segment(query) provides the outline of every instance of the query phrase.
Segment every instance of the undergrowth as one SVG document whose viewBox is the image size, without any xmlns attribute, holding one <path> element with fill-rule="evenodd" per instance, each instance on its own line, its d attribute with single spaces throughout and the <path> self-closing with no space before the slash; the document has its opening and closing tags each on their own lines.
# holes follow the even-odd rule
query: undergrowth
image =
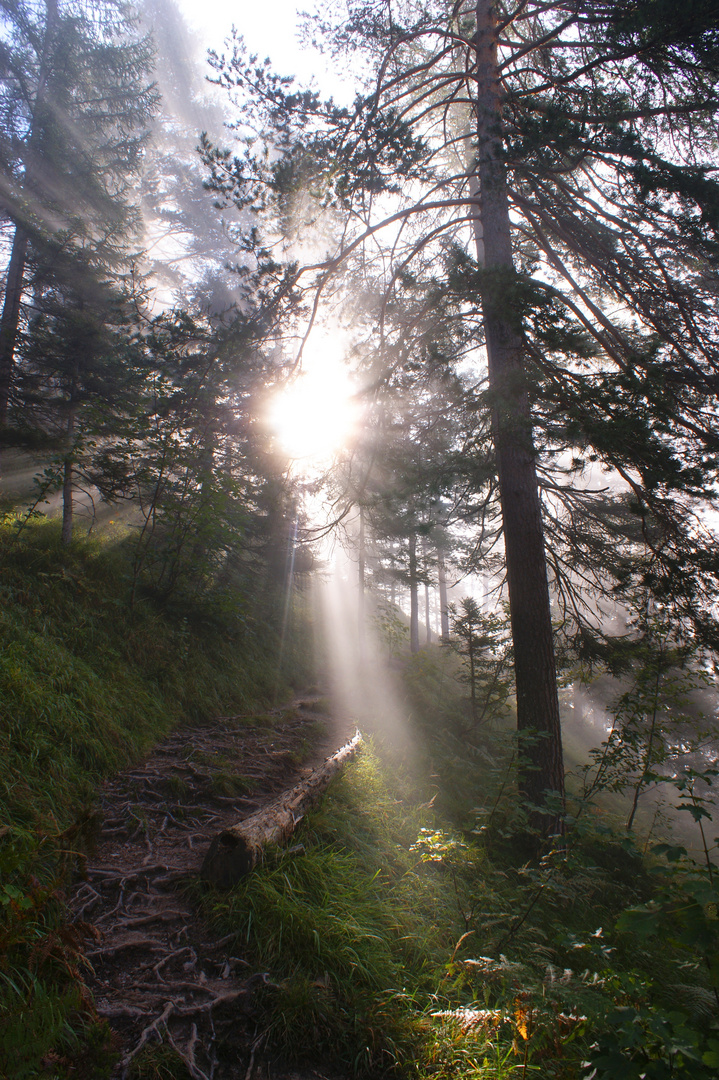
<svg viewBox="0 0 719 1080">
<path fill-rule="evenodd" d="M 435 984 L 436 969 L 450 956 L 461 932 L 455 897 L 443 887 L 438 873 L 424 862 L 419 846 L 432 818 L 431 810 L 404 802 L 373 750 L 369 747 L 304 825 L 299 836 L 306 852 L 298 858 L 277 853 L 264 868 L 226 895 L 211 894 L 202 901 L 206 914 L 225 932 L 234 931 L 243 955 L 278 984 L 264 993 L 264 1039 L 266 1051 L 296 1065 L 324 1060 L 359 1075 L 384 1070 L 406 1060 L 421 1062 L 429 1028 L 426 1017 L 441 998 Z"/>
<path fill-rule="evenodd" d="M 296 834 L 304 854 L 274 852 L 262 868 L 228 894 L 206 893 L 201 900 L 204 912 L 222 933 L 235 933 L 234 949 L 269 979 L 247 1040 L 277 1064 L 297 1066 L 322 1063 L 343 1075 L 485 1080 L 537 1075 L 558 1080 L 662 1080 L 669 1077 L 708 1079 L 716 1075 L 719 1030 L 715 1020 L 719 931 L 714 883 L 678 849 L 658 850 L 647 863 L 628 839 L 592 822 L 569 827 L 566 844 L 526 862 L 510 792 L 500 800 L 491 825 L 461 830 L 427 795 L 438 773 L 420 776 L 401 770 L 394 752 L 378 743 L 369 745 Z"/>
<path fill-rule="evenodd" d="M 694 863 L 677 844 L 639 850 L 626 831 L 616 833 L 590 804 L 566 818 L 566 835 L 556 848 L 527 845 L 527 822 L 516 795 L 516 751 L 510 715 L 478 724 L 458 689 L 456 656 L 441 649 L 424 651 L 407 665 L 405 691 L 411 759 L 377 735 L 299 829 L 292 850 L 271 852 L 263 865 L 229 894 L 197 889 L 197 905 L 220 933 L 234 935 L 234 953 L 266 978 L 221 1054 L 234 1061 L 245 1051 L 247 1073 L 261 1054 L 273 1066 L 322 1066 L 349 1077 L 392 1075 L 410 1080 L 503 1080 L 534 1075 L 555 1080 L 706 1080 L 719 1075 L 719 896 L 715 865 Z M 92 795 L 99 781 L 138 757 L 173 726 L 268 704 L 278 689 L 276 635 L 261 624 L 246 593 L 224 594 L 217 607 L 174 600 L 172 609 L 148 593 L 128 609 L 122 546 L 83 542 L 61 551 L 53 526 L 27 526 L 22 546 L 0 533 L 0 1076 L 13 1080 L 100 1080 L 112 1071 L 113 1047 L 107 1027 L 99 1023 L 83 981 L 83 951 L 93 927 L 64 923 L 65 874 L 93 830 Z M 136 1061 L 134 1076 L 181 1079 L 182 1071 L 167 1049 L 153 1048 Z M 230 769 L 216 774 L 218 791 L 238 793 L 245 781 Z M 285 648 L 285 679 L 303 670 L 291 640 Z M 687 808 L 699 821 L 704 804 L 692 787 Z M 256 712 L 253 724 L 269 725 L 269 715 Z"/>
<path fill-rule="evenodd" d="M 170 610 L 147 597 L 130 609 L 127 600 L 127 560 L 121 545 L 87 539 L 62 549 L 54 523 L 27 528 L 20 545 L 9 527 L 0 532 L 0 813 L 4 824 L 66 829 L 93 793 L 99 779 L 127 765 L 177 724 L 200 722 L 223 712 L 249 710 L 271 700 L 277 681 L 278 642 L 273 631 L 254 615 L 249 598 L 237 593 L 233 607 L 223 618 L 204 616 L 198 605 L 177 605 Z M 285 667 L 285 680 L 301 682 L 307 671 L 306 662 Z"/>
</svg>

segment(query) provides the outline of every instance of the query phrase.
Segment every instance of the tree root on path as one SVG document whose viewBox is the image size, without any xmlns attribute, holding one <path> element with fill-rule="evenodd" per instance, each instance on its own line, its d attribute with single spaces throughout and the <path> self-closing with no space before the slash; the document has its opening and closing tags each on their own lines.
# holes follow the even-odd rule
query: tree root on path
<svg viewBox="0 0 719 1080">
<path fill-rule="evenodd" d="M 120 952 L 135 948 L 147 949 L 149 951 L 162 951 L 164 947 L 162 944 L 151 938 L 146 937 L 144 938 L 134 938 L 98 949 L 91 950 L 85 953 L 87 958 L 92 959 L 98 958 L 107 959 L 115 956 Z"/>
<path fill-rule="evenodd" d="M 178 1004 L 176 1000 L 165 1001 L 162 1012 L 145 1026 L 135 1044 L 121 1059 L 121 1075 L 124 1080 L 128 1076 L 131 1063 L 152 1038 L 161 1043 L 166 1041 L 183 1061 L 191 1076 L 197 1080 L 211 1080 L 214 1074 L 214 1066 L 211 1062 L 209 1074 L 199 1067 L 196 1058 L 196 1049 L 200 1043 L 197 1023 L 192 1021 L 189 1038 L 184 1050 L 170 1027 L 170 1020 L 204 1016 L 211 1013 L 215 1008 L 235 1003 L 241 998 L 249 998 L 257 985 L 274 986 L 265 973 L 250 976 L 240 988 L 230 991 L 215 993 L 200 984 L 173 984 L 172 989 L 177 990 L 183 985 L 190 990 L 213 994 L 210 1000 L 200 1003 Z M 134 1018 L 147 1015 L 146 1010 L 130 1005 L 98 1005 L 98 1012 L 106 1018 Z M 252 1048 L 249 1075 L 251 1075 L 255 1053 L 262 1040 L 256 1040 Z M 163 999 L 157 995 L 153 998 L 159 1002 Z"/>
<path fill-rule="evenodd" d="M 139 1053 L 148 1041 L 152 1034 L 156 1034 L 161 1042 L 163 1040 L 158 1028 L 161 1024 L 165 1025 L 168 1018 L 175 1008 L 174 1003 L 170 1001 L 166 1004 L 162 1014 L 153 1020 L 142 1032 L 139 1040 L 135 1047 L 127 1054 L 122 1058 L 122 1079 L 126 1080 L 132 1059 Z"/>
</svg>

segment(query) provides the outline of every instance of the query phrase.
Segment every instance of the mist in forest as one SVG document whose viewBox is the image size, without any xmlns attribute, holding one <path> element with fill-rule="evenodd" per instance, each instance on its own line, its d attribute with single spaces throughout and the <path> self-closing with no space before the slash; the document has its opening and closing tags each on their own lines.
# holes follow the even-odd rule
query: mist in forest
<svg viewBox="0 0 719 1080">
<path fill-rule="evenodd" d="M 357 566 L 336 543 L 328 546 L 325 568 L 315 575 L 313 583 L 314 602 L 322 630 L 325 671 L 334 707 L 338 715 L 352 718 L 363 733 L 376 734 L 385 741 L 412 767 L 414 750 L 411 726 L 403 700 L 399 662 L 394 665 L 371 617 L 371 605 L 367 604 L 367 617 L 360 622 L 359 596 L 356 581 Z"/>
</svg>

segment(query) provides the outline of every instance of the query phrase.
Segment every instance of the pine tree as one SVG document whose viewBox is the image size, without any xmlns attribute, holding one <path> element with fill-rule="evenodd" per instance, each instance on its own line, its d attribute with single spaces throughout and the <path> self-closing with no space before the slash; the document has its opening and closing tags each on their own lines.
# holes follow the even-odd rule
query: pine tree
<svg viewBox="0 0 719 1080">
<path fill-rule="evenodd" d="M 213 313 L 228 311 L 240 299 L 231 267 L 237 258 L 237 245 L 232 239 L 242 227 L 242 216 L 227 209 L 223 217 L 218 213 L 213 195 L 204 188 L 204 170 L 197 150 L 203 131 L 216 135 L 223 130 L 226 119 L 204 76 L 205 58 L 174 0 L 144 0 L 141 9 L 141 21 L 151 34 L 157 55 L 155 76 L 162 103 L 151 125 L 151 135 L 143 160 L 138 192 L 143 221 L 143 251 L 140 265 L 143 273 L 151 275 L 156 301 L 164 307 L 208 307 Z"/>
<path fill-rule="evenodd" d="M 117 273 L 128 254 L 128 238 L 135 222 L 130 179 L 141 163 L 146 126 L 156 104 L 156 94 L 149 80 L 154 57 L 149 39 L 136 35 L 129 11 L 122 2 L 48 2 L 42 7 L 15 0 L 4 5 L 3 52 L 6 74 L 0 93 L 0 112 L 3 122 L 3 211 L 14 229 L 0 327 L 0 426 L 8 423 L 20 331 L 25 330 L 32 307 L 29 297 L 39 276 L 46 282 L 55 262 L 65 263 L 75 250 L 101 268 L 98 275 Z"/>
</svg>

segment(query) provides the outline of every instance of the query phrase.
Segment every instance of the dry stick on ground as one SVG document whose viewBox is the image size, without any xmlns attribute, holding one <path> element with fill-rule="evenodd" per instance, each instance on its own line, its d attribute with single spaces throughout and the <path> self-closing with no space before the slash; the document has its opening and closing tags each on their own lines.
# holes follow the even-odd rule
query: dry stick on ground
<svg viewBox="0 0 719 1080">
<path fill-rule="evenodd" d="M 357 752 L 361 741 L 361 736 L 358 730 L 353 739 L 328 759 L 307 778 L 272 802 L 268 806 L 221 833 L 213 839 L 201 869 L 201 878 L 219 888 L 230 888 L 254 868 L 261 859 L 266 845 L 283 843 L 290 836 L 309 808 L 316 803 L 331 781 Z"/>
</svg>

